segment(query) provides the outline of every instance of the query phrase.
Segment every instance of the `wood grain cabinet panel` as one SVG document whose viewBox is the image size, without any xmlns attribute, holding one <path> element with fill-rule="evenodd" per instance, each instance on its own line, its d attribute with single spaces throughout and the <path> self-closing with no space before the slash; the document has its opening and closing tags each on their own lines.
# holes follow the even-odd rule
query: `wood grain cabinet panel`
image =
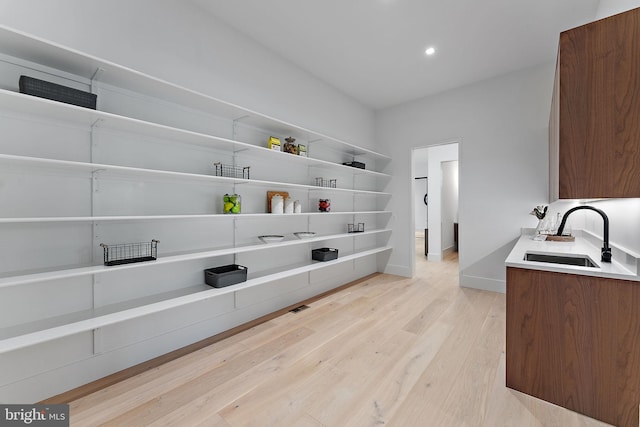
<svg viewBox="0 0 640 427">
<path fill-rule="evenodd" d="M 640 399 L 640 342 L 640 283 L 627 281 L 523 269 L 507 267 L 506 386 L 616 426 L 638 426 Z"/>
<path fill-rule="evenodd" d="M 640 196 L 640 9 L 638 8 L 561 33 L 556 78 L 550 123 L 550 199 L 615 198 Z"/>
</svg>

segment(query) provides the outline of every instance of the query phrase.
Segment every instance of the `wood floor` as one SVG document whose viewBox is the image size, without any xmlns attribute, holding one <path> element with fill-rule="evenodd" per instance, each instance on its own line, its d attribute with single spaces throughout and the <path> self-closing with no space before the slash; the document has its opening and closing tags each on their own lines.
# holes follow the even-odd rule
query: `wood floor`
<svg viewBox="0 0 640 427">
<path fill-rule="evenodd" d="M 501 294 L 458 287 L 457 257 L 453 254 L 442 262 L 428 262 L 419 256 L 416 278 L 410 279 L 382 274 L 311 304 L 303 311 L 286 314 L 232 337 L 92 394 L 71 402 L 71 426 L 147 426 L 382 426 L 601 426 L 605 424 L 505 388 L 505 297 Z"/>
</svg>

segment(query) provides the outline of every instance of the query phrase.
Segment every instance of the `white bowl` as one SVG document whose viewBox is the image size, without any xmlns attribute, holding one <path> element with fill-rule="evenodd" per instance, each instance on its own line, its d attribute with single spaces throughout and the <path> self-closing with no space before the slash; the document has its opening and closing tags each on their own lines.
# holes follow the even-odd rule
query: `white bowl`
<svg viewBox="0 0 640 427">
<path fill-rule="evenodd" d="M 262 242 L 267 243 L 278 242 L 283 240 L 285 236 L 281 235 L 264 235 L 262 236 L 258 236 L 258 237 Z"/>
<path fill-rule="evenodd" d="M 297 238 L 302 239 L 304 239 L 313 237 L 317 234 L 314 232 L 295 232 L 293 233 Z"/>
</svg>

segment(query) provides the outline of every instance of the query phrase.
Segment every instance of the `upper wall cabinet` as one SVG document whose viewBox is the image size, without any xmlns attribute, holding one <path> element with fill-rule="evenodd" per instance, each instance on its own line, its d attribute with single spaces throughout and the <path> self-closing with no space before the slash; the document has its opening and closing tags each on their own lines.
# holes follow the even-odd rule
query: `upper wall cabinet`
<svg viewBox="0 0 640 427">
<path fill-rule="evenodd" d="M 550 200 L 568 199 L 640 197 L 640 93 L 640 8 L 639 8 L 561 33 L 550 123 Z"/>
</svg>

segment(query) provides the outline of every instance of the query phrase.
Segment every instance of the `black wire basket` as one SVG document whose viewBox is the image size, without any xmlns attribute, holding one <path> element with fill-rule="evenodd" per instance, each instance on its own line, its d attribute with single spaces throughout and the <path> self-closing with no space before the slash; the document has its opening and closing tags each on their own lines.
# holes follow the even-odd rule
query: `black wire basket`
<svg viewBox="0 0 640 427">
<path fill-rule="evenodd" d="M 315 180 L 315 185 L 320 187 L 335 188 L 337 187 L 337 179 L 327 179 L 320 177 L 316 177 Z"/>
<path fill-rule="evenodd" d="M 348 223 L 347 225 L 348 233 L 357 233 L 364 232 L 364 223 Z"/>
<path fill-rule="evenodd" d="M 224 164 L 220 162 L 214 163 L 215 169 L 215 176 L 235 178 L 250 179 L 250 172 L 249 174 L 250 166 L 242 167 Z"/>
<path fill-rule="evenodd" d="M 150 242 L 133 243 L 109 245 L 102 243 L 99 245 L 103 248 L 104 266 L 110 266 L 119 265 L 140 262 L 156 260 L 157 258 L 157 245 L 159 241 L 154 239 Z"/>
</svg>

